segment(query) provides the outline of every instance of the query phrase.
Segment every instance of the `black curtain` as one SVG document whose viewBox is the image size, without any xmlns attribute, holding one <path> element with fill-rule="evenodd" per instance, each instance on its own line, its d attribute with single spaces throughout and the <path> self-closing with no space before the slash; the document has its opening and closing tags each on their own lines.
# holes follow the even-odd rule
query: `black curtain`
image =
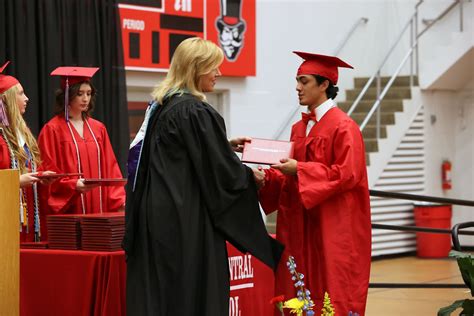
<svg viewBox="0 0 474 316">
<path fill-rule="evenodd" d="M 54 114 L 55 91 L 59 88 L 59 77 L 50 77 L 50 72 L 58 66 L 89 66 L 100 67 L 92 81 L 98 92 L 93 117 L 103 122 L 107 127 L 116 156 L 124 172 L 129 140 L 128 117 L 124 66 L 118 7 L 118 0 L 0 0 L 0 65 L 8 59 L 12 62 L 3 73 L 15 76 L 23 86 L 26 94 L 30 100 L 24 117 L 34 134 L 38 135 L 41 128 Z"/>
</svg>

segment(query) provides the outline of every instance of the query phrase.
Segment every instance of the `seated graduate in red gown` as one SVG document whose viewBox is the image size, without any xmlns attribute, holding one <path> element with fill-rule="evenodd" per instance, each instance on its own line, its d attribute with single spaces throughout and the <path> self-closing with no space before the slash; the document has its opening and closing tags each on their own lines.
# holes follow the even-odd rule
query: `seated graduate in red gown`
<svg viewBox="0 0 474 316">
<path fill-rule="evenodd" d="M 92 77 L 99 68 L 73 67 L 59 67 L 50 74 L 61 76 L 61 87 L 56 94 L 56 115 L 42 128 L 38 140 L 43 159 L 44 166 L 59 173 L 82 173 L 80 179 L 76 177 L 62 178 L 51 185 L 46 201 L 49 213 L 60 213 L 83 214 L 109 212 L 123 210 L 125 201 L 125 191 L 123 186 L 99 186 L 99 184 L 87 184 L 84 179 L 119 179 L 123 178 L 109 139 L 105 125 L 101 122 L 92 118 L 90 113 L 94 110 L 96 90 L 91 82 Z"/>
<path fill-rule="evenodd" d="M 347 315 L 351 312 L 363 316 L 365 311 L 371 259 L 371 222 L 368 185 L 364 143 L 359 127 L 355 122 L 336 106 L 334 99 L 337 94 L 338 67 L 353 68 L 337 57 L 299 52 L 294 52 L 304 59 L 298 70 L 296 77 L 296 88 L 300 104 L 307 107 L 308 113 L 302 113 L 302 119 L 292 126 L 291 139 L 294 143 L 294 159 L 285 159 L 265 171 L 264 185 L 260 191 L 260 203 L 267 214 L 277 210 L 277 239 L 286 245 L 284 259 L 292 254 L 298 265 L 298 272 L 303 273 L 306 286 L 311 292 L 311 296 L 316 304 L 314 311 L 321 310 L 325 291 L 328 293 L 338 315 Z M 279 264 L 276 281 L 276 295 L 294 296 L 295 290 L 289 271 L 284 264 Z"/>
<path fill-rule="evenodd" d="M 41 180 L 36 177 L 41 160 L 40 153 L 36 140 L 27 126 L 23 118 L 29 100 L 24 91 L 23 87 L 15 77 L 1 74 L 9 62 L 7 62 L 0 69 L 0 169 L 19 169 L 20 173 L 20 206 L 19 215 L 21 224 L 20 227 L 20 241 L 26 242 L 40 241 L 43 229 L 41 225 L 43 214 L 40 213 L 40 205 L 38 199 L 38 190 L 37 183 Z M 41 181 L 46 183 L 53 179 Z M 45 174 L 52 174 L 52 172 L 46 171 Z"/>
</svg>

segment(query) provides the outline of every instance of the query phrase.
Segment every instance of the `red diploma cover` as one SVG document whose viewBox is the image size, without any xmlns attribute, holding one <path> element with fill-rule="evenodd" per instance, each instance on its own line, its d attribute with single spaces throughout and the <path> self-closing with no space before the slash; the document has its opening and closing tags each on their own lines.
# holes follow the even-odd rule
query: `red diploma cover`
<svg viewBox="0 0 474 316">
<path fill-rule="evenodd" d="M 112 178 L 102 179 L 94 178 L 90 178 L 88 179 L 84 179 L 83 182 L 85 184 L 98 184 L 101 186 L 123 186 L 127 183 L 127 179 L 123 178 Z"/>
<path fill-rule="evenodd" d="M 245 142 L 242 157 L 242 161 L 245 162 L 271 165 L 280 163 L 280 159 L 285 158 L 293 158 L 294 144 L 293 142 L 283 141 L 264 139 L 253 138 L 251 142 Z"/>
</svg>

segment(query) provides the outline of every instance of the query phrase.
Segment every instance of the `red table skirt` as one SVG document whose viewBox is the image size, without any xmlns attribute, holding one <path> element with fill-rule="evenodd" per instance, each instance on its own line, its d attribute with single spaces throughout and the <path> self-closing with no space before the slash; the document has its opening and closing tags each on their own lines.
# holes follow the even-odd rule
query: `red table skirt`
<svg viewBox="0 0 474 316">
<path fill-rule="evenodd" d="M 20 254 L 20 312 L 21 316 L 64 315 L 72 316 L 79 315 L 125 315 L 125 292 L 126 266 L 123 251 L 115 252 L 96 252 L 80 251 L 21 249 Z"/>
<path fill-rule="evenodd" d="M 120 316 L 126 314 L 125 301 L 126 267 L 123 251 L 113 252 L 101 252 L 35 249 L 22 249 L 20 253 L 20 311 L 22 316 L 54 316 L 58 315 L 77 316 L 95 315 Z M 239 316 L 272 315 L 272 306 L 268 303 L 273 295 L 273 272 L 252 256 L 242 254 L 232 246 L 228 246 L 231 287 L 229 307 L 229 316 Z"/>
</svg>

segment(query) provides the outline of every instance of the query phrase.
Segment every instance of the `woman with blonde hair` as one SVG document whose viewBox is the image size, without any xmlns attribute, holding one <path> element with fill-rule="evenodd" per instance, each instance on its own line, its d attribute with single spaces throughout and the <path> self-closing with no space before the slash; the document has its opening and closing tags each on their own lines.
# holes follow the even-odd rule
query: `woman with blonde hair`
<svg viewBox="0 0 474 316">
<path fill-rule="evenodd" d="M 21 224 L 20 227 L 20 241 L 25 242 L 40 241 L 42 232 L 41 221 L 38 198 L 38 191 L 37 184 L 40 180 L 37 176 L 37 169 L 41 162 L 40 153 L 36 140 L 27 126 L 23 118 L 29 100 L 25 93 L 23 88 L 19 81 L 14 77 L 1 74 L 9 62 L 6 62 L 0 69 L 0 169 L 19 169 L 20 173 L 20 206 L 19 215 Z M 44 174 L 54 174 L 48 171 Z"/>
<path fill-rule="evenodd" d="M 198 38 L 190 38 L 183 41 L 176 49 L 166 78 L 153 92 L 154 101 L 147 113 L 139 138 L 131 144 L 139 145 L 136 173 L 132 170 L 133 181 L 129 181 L 126 210 L 126 232 L 123 244 L 127 254 L 127 310 L 130 315 L 196 315 L 219 316 L 228 314 L 229 294 L 229 276 L 226 246 L 226 240 L 242 251 L 249 252 L 274 269 L 281 255 L 281 245 L 267 235 L 258 204 L 257 190 L 251 169 L 242 164 L 234 152 L 247 138 L 238 138 L 229 142 L 226 136 L 224 120 L 206 101 L 205 92 L 213 92 L 217 77 L 221 75 L 219 68 L 223 60 L 223 53 L 214 43 Z"/>
</svg>

